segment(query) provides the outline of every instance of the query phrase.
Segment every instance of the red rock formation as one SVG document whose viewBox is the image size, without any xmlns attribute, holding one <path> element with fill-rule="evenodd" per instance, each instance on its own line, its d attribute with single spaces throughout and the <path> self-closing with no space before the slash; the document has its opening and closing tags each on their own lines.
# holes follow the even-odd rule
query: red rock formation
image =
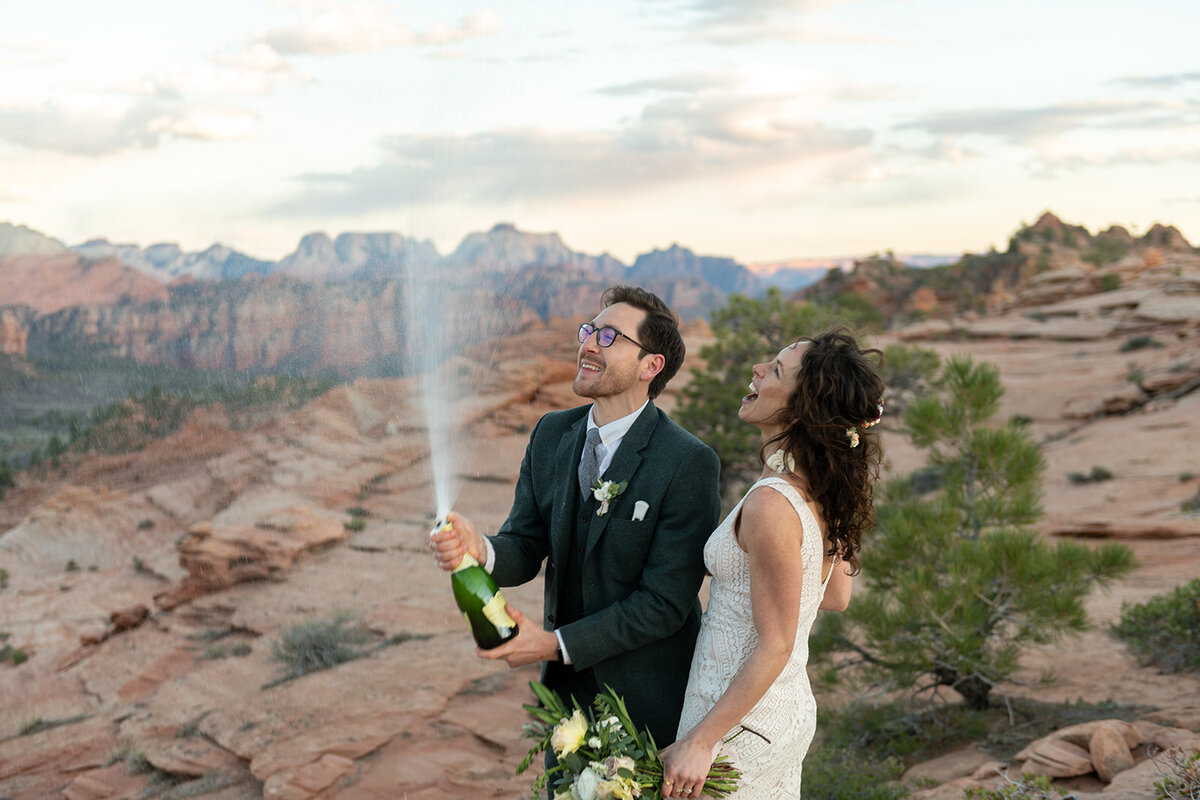
<svg viewBox="0 0 1200 800">
<path fill-rule="evenodd" d="M 93 261 L 70 253 L 54 256 L 14 256 L 0 259 L 0 305 L 28 305 L 45 314 L 76 306 L 109 305 L 122 300 L 130 300 L 140 303 L 167 298 L 167 290 L 161 283 L 125 265 L 114 257 Z"/>
</svg>

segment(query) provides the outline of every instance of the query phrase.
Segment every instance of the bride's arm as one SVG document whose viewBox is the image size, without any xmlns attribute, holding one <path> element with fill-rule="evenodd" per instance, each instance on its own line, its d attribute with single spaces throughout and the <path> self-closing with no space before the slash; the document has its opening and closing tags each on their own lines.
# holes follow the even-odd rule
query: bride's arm
<svg viewBox="0 0 1200 800">
<path fill-rule="evenodd" d="M 800 601 L 802 575 L 801 550 L 802 528 L 795 511 L 788 500 L 776 491 L 757 490 L 748 497 L 742 507 L 739 540 L 749 556 L 753 620 L 759 636 L 758 646 L 731 682 L 727 690 L 704 718 L 684 737 L 663 752 L 664 779 L 672 781 L 673 789 L 702 784 L 711 766 L 715 749 L 722 739 L 761 699 L 789 661 L 795 641 Z"/>
<path fill-rule="evenodd" d="M 848 606 L 851 597 L 853 577 L 850 573 L 850 565 L 842 561 L 837 561 L 831 568 L 834 572 L 830 578 L 821 602 L 818 608 L 825 610 L 844 611 Z"/>
</svg>

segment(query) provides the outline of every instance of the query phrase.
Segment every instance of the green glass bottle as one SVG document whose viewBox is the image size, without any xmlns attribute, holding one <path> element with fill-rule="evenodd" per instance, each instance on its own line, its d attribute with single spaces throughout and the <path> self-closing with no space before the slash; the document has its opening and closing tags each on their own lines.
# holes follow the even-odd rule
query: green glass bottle
<svg viewBox="0 0 1200 800">
<path fill-rule="evenodd" d="M 451 574 L 452 587 L 456 602 L 469 624 L 475 641 L 481 649 L 492 649 L 514 638 L 518 633 L 518 625 L 507 612 L 504 596 L 491 576 L 470 554 L 466 554 Z M 446 525 L 436 527 L 434 531 L 445 529 Z"/>
</svg>

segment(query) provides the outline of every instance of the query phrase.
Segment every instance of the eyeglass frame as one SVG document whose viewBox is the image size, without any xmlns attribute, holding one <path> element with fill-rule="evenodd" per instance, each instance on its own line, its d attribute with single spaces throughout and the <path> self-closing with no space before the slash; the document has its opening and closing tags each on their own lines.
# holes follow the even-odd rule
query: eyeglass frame
<svg viewBox="0 0 1200 800">
<path fill-rule="evenodd" d="M 596 334 L 597 347 L 608 348 L 616 341 L 618 337 L 622 337 L 639 347 L 642 351 L 653 352 L 652 350 L 631 337 L 612 326 L 608 325 L 597 328 L 590 322 L 584 322 L 579 325 L 577 338 L 580 344 L 584 344 L 592 334 Z M 613 332 L 612 338 L 606 344 L 601 341 L 601 333 L 607 330 Z M 585 328 L 589 329 L 587 333 L 583 332 Z"/>
</svg>

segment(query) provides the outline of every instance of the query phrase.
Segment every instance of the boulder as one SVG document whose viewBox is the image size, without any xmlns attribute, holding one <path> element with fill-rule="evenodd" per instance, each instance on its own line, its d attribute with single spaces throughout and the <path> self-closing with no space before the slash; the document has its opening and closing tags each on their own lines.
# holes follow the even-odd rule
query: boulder
<svg viewBox="0 0 1200 800">
<path fill-rule="evenodd" d="M 1094 770 L 1089 752 L 1083 748 L 1061 739 L 1045 738 L 1032 743 L 1014 757 L 1018 763 L 1017 774 L 1026 774 L 1056 778 L 1062 778 L 1088 774 Z"/>
<path fill-rule="evenodd" d="M 1092 764 L 1098 776 L 1107 783 L 1112 781 L 1117 774 L 1134 766 L 1134 759 L 1123 730 L 1112 724 L 1106 722 L 1097 727 L 1090 739 L 1088 748 Z M 1132 729 L 1133 726 L 1126 725 L 1126 729 Z"/>
</svg>

